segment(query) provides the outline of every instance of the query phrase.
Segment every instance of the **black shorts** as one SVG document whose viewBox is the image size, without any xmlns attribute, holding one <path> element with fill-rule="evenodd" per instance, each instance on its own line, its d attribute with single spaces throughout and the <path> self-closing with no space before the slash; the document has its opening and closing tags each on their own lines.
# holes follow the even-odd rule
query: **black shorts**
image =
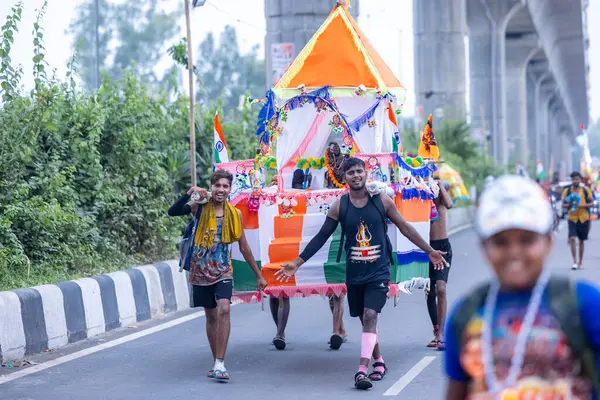
<svg viewBox="0 0 600 400">
<path fill-rule="evenodd" d="M 193 307 L 203 307 L 209 309 L 213 309 L 217 307 L 217 301 L 223 299 L 231 301 L 233 289 L 233 283 L 232 279 L 227 279 L 208 286 L 198 286 L 196 285 L 192 286 L 193 303 Z"/>
<path fill-rule="evenodd" d="M 449 273 L 452 262 L 452 248 L 449 239 L 443 239 L 441 240 L 430 240 L 430 246 L 435 250 L 443 251 L 447 253 L 444 257 L 450 266 L 445 267 L 441 270 L 435 270 L 433 265 L 430 261 L 429 266 L 429 277 L 431 282 L 440 280 L 446 282 L 448 282 Z"/>
<path fill-rule="evenodd" d="M 569 238 L 573 237 L 577 237 L 579 240 L 584 241 L 588 240 L 588 237 L 590 229 L 590 221 L 583 222 L 574 222 L 570 220 L 568 222 L 568 236 Z"/>
<path fill-rule="evenodd" d="M 364 284 L 347 284 L 347 293 L 350 316 L 353 317 L 358 317 L 362 316 L 365 308 L 374 310 L 378 313 L 380 313 L 386 303 L 389 289 L 389 281 L 380 281 L 376 282 L 371 282 Z"/>
</svg>

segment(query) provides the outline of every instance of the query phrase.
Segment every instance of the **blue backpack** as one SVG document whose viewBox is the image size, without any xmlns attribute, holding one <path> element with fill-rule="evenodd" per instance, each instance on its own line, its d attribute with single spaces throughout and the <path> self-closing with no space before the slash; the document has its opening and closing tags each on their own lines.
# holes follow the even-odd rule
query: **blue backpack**
<svg viewBox="0 0 600 400">
<path fill-rule="evenodd" d="M 200 205 L 196 214 L 192 221 L 187 224 L 182 238 L 179 244 L 179 248 L 180 258 L 179 262 L 180 272 L 184 270 L 189 271 L 190 269 L 190 263 L 193 253 L 195 235 L 202 210 L 202 206 Z"/>
</svg>

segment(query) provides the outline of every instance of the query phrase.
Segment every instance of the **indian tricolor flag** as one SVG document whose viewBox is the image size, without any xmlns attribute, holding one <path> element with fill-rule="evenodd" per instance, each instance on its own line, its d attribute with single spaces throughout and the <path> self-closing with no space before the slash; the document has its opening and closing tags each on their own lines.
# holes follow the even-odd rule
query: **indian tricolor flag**
<svg viewBox="0 0 600 400">
<path fill-rule="evenodd" d="M 214 137 L 213 160 L 213 164 L 225 163 L 229 161 L 228 156 L 225 138 L 223 132 L 220 122 L 219 117 L 217 112 L 214 118 Z"/>
<path fill-rule="evenodd" d="M 539 159 L 536 164 L 536 178 L 540 181 L 544 180 L 546 176 L 546 174 L 543 165 Z"/>
<path fill-rule="evenodd" d="M 278 282 L 275 273 L 280 270 L 282 264 L 295 260 L 311 240 L 319 231 L 326 217 L 320 205 L 307 205 L 306 200 L 299 198 L 293 214 L 285 214 L 282 206 L 261 204 L 258 212 L 248 212 L 246 200 L 240 202 L 235 206 L 242 211 L 245 233 L 257 263 L 262 267 L 262 272 L 269 285 L 265 292 L 271 296 L 299 297 L 345 293 L 345 251 L 340 261 L 336 261 L 341 231 L 339 227 L 322 248 L 306 263 L 297 272 L 288 282 Z M 388 231 L 397 263 L 391 268 L 391 283 L 395 284 L 419 277 L 428 278 L 428 256 L 400 234 L 395 226 L 389 225 Z M 248 302 L 256 298 L 256 279 L 249 266 L 244 260 L 236 244 L 232 252 L 232 260 L 234 276 L 234 296 L 237 301 Z M 398 195 L 396 202 L 407 221 L 425 238 L 429 237 L 431 202 L 418 199 L 403 201 Z M 397 287 L 393 287 L 389 295 L 397 294 Z"/>
</svg>

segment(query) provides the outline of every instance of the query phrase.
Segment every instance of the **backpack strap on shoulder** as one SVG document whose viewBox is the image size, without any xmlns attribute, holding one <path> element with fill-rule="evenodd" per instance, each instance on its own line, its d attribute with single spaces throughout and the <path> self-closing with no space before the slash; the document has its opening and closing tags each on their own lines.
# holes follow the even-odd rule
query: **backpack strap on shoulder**
<svg viewBox="0 0 600 400">
<path fill-rule="evenodd" d="M 454 334 L 457 341 L 456 345 L 458 349 L 462 348 L 462 344 L 463 333 L 468 324 L 475 314 L 485 303 L 486 298 L 490 288 L 490 283 L 488 282 L 479 286 L 470 294 L 463 299 L 455 312 L 453 316 L 453 322 L 450 329 L 453 329 Z"/>
<path fill-rule="evenodd" d="M 580 360 L 584 374 L 590 379 L 597 395 L 600 396 L 600 380 L 596 366 L 595 353 L 587 338 L 582 322 L 576 294 L 574 282 L 566 277 L 552 276 L 547 287 L 547 292 L 550 308 L 552 312 L 559 322 L 561 328 L 566 335 L 569 346 L 577 358 Z"/>
<path fill-rule="evenodd" d="M 336 262 L 338 263 L 340 262 L 344 245 L 345 233 L 345 220 L 348 209 L 349 203 L 349 194 L 344 194 L 340 199 L 339 221 L 341 228 L 341 233 L 340 240 Z"/>
<path fill-rule="evenodd" d="M 388 235 L 388 225 L 387 221 L 388 221 L 387 215 L 383 201 L 380 194 L 369 197 L 371 202 L 372 201 L 378 210 L 381 216 L 384 226 L 384 231 L 386 236 L 386 240 L 388 249 L 388 254 L 390 261 L 391 265 L 396 265 L 396 260 L 393 255 L 392 244 L 390 239 Z"/>
</svg>

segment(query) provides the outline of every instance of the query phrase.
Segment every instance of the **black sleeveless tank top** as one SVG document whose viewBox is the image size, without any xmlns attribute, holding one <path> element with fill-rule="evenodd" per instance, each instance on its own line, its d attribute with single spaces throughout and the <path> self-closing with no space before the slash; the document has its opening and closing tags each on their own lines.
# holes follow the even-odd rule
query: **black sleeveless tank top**
<svg viewBox="0 0 600 400">
<path fill-rule="evenodd" d="M 388 282 L 390 278 L 390 263 L 384 222 L 380 212 L 370 199 L 363 208 L 357 208 L 348 200 L 348 207 L 344 221 L 346 234 L 345 242 L 346 260 L 346 284 L 362 284 L 374 282 Z"/>
</svg>

